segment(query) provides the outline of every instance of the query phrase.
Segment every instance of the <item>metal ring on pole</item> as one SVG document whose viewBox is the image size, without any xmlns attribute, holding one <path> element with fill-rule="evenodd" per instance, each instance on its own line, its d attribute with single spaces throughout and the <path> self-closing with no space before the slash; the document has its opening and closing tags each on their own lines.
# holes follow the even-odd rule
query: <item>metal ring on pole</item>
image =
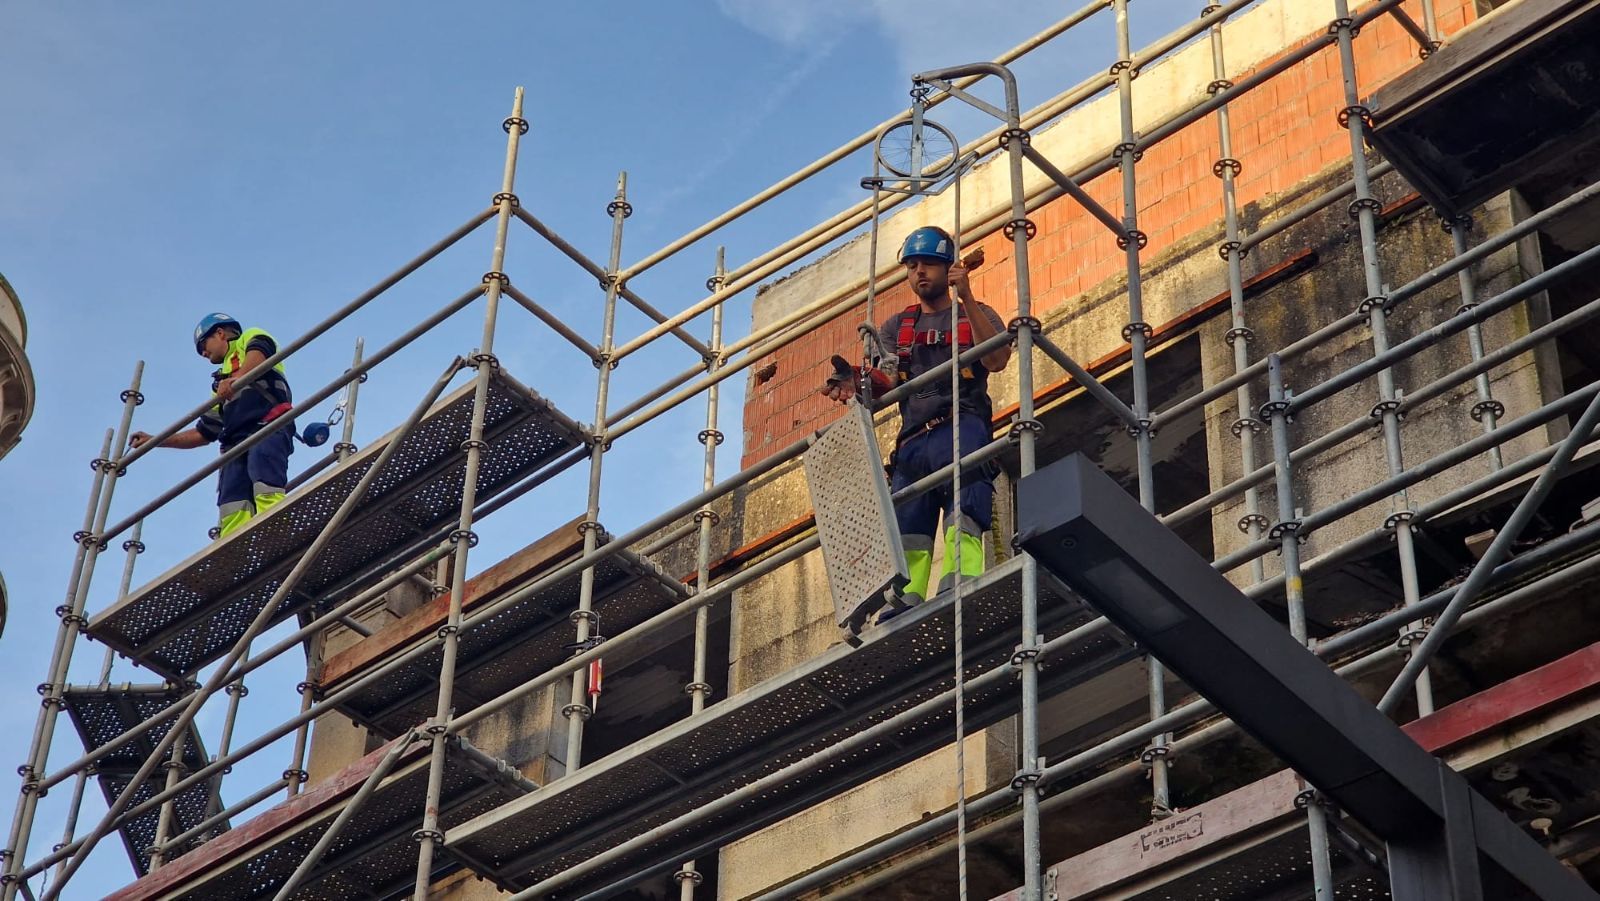
<svg viewBox="0 0 1600 901">
<path fill-rule="evenodd" d="M 437 843 L 442 843 L 444 840 L 444 833 L 436 829 L 417 829 L 412 834 L 412 839 L 419 843 L 426 841 Z"/>
<path fill-rule="evenodd" d="M 143 553 L 146 549 L 145 543 L 138 540 L 130 539 L 124 541 L 121 546 L 125 552 L 130 552 L 136 555 Z"/>
<path fill-rule="evenodd" d="M 581 621 L 587 621 L 597 628 L 599 623 L 599 618 L 598 614 L 591 610 L 585 610 L 580 609 L 569 612 L 568 617 L 569 621 L 575 624 Z"/>
<path fill-rule="evenodd" d="M 282 774 L 282 778 L 292 784 L 302 784 L 309 780 L 309 773 L 303 769 L 285 769 Z"/>
<path fill-rule="evenodd" d="M 599 522 L 595 520 L 585 520 L 577 524 L 576 529 L 580 536 L 586 532 L 592 530 L 603 535 L 604 531 Z"/>
<path fill-rule="evenodd" d="M 1011 791 L 1022 791 L 1027 786 L 1038 783 L 1042 777 L 1042 771 L 1036 768 L 1019 770 L 1010 783 Z"/>
<path fill-rule="evenodd" d="M 1020 128 L 1007 128 L 999 136 L 998 143 L 999 149 L 1008 149 L 1011 140 L 1019 140 L 1024 148 L 1031 147 L 1031 135 L 1027 130 Z"/>
<path fill-rule="evenodd" d="M 1386 311 L 1388 307 L 1388 297 L 1384 295 L 1375 295 L 1364 298 L 1358 305 L 1357 312 L 1361 314 L 1367 314 L 1377 307 L 1383 307 Z"/>
<path fill-rule="evenodd" d="M 465 539 L 468 548 L 476 547 L 479 541 L 477 534 L 471 530 L 467 529 L 457 529 L 451 531 L 448 536 L 450 543 L 454 545 L 458 544 Z"/>
<path fill-rule="evenodd" d="M 1347 206 L 1348 215 L 1353 219 L 1359 218 L 1361 211 L 1366 210 L 1378 215 L 1382 210 L 1382 203 L 1373 197 L 1355 199 Z"/>
<path fill-rule="evenodd" d="M 614 200 L 606 205 L 606 214 L 612 217 L 616 217 L 620 211 L 621 218 L 626 219 L 632 215 L 633 209 L 630 203 L 624 200 Z"/>
<path fill-rule="evenodd" d="M 477 368 L 486 363 L 492 371 L 499 371 L 501 367 L 498 358 L 493 354 L 479 351 L 472 354 L 468 357 L 468 363 L 472 368 Z"/>
<path fill-rule="evenodd" d="M 1010 320 L 1007 325 L 1007 331 L 1014 336 L 1018 333 L 1020 327 L 1027 326 L 1031 332 L 1037 332 L 1042 331 L 1042 324 L 1038 318 L 1031 316 L 1023 317 L 1019 316 Z"/>
<path fill-rule="evenodd" d="M 1254 529 L 1269 529 L 1269 521 L 1265 516 L 1259 513 L 1251 513 L 1243 516 L 1237 521 L 1236 525 L 1240 532 L 1246 534 L 1251 534 Z"/>
<path fill-rule="evenodd" d="M 1451 216 L 1440 216 L 1440 225 L 1442 230 L 1447 233 L 1453 233 L 1456 228 L 1470 229 L 1473 223 L 1473 219 L 1470 215 L 1462 214 Z"/>
<path fill-rule="evenodd" d="M 458 449 L 464 453 L 476 449 L 481 451 L 489 448 L 489 442 L 481 439 L 469 439 L 461 441 Z"/>
<path fill-rule="evenodd" d="M 692 883 L 693 885 L 698 886 L 702 884 L 704 878 L 702 874 L 692 870 L 679 870 L 673 874 L 673 877 L 680 885 L 686 882 Z"/>
<path fill-rule="evenodd" d="M 1142 334 L 1146 341 L 1151 339 L 1153 335 L 1153 328 L 1149 323 L 1141 321 L 1127 323 L 1121 330 L 1121 336 L 1125 342 L 1131 342 L 1132 335 L 1136 332 Z"/>
<path fill-rule="evenodd" d="M 708 291 L 714 293 L 719 292 L 725 281 L 724 277 L 720 276 L 713 276 L 706 279 L 705 286 Z"/>
<path fill-rule="evenodd" d="M 77 530 L 72 534 L 72 538 L 75 543 L 81 544 L 87 547 L 94 544 L 94 534 L 87 530 Z"/>
<path fill-rule="evenodd" d="M 1010 665 L 1014 667 L 1020 667 L 1027 661 L 1037 659 L 1041 653 L 1041 645 L 1036 644 L 1031 647 L 1020 645 L 1017 646 L 1010 658 Z"/>
<path fill-rule="evenodd" d="M 1337 119 L 1340 126 L 1348 129 L 1350 121 L 1354 118 L 1359 119 L 1364 126 L 1371 128 L 1373 123 L 1370 109 L 1364 105 L 1354 104 L 1343 108 L 1337 113 Z"/>
<path fill-rule="evenodd" d="M 1023 218 L 1008 221 L 1002 229 L 1005 240 L 1013 240 L 1016 232 L 1019 228 L 1023 230 L 1027 239 L 1032 240 L 1037 234 L 1037 225 L 1028 218 Z"/>
<path fill-rule="evenodd" d="M 1432 622 L 1432 618 L 1425 618 L 1423 627 L 1407 630 L 1401 633 L 1396 640 L 1395 647 L 1402 650 L 1406 650 L 1424 640 L 1431 630 L 1426 626 Z"/>
<path fill-rule="evenodd" d="M 1129 229 L 1126 234 L 1117 236 L 1116 242 L 1119 249 L 1126 250 L 1132 243 L 1139 251 L 1145 249 L 1148 244 L 1148 235 L 1137 229 Z"/>
<path fill-rule="evenodd" d="M 1369 417 L 1373 419 L 1380 419 L 1386 415 L 1391 413 L 1395 413 L 1398 419 L 1404 419 L 1403 414 L 1398 413 L 1401 402 L 1397 399 L 1388 399 L 1377 402 L 1369 411 Z"/>
<path fill-rule="evenodd" d="M 1291 401 L 1286 400 L 1268 401 L 1260 405 L 1258 409 L 1258 416 L 1263 420 L 1268 420 L 1277 415 L 1283 414 L 1287 422 L 1293 422 Z"/>
<path fill-rule="evenodd" d="M 582 721 L 587 721 L 593 715 L 593 711 L 589 706 L 582 704 L 568 704 L 563 707 L 562 713 L 565 718 L 570 719 L 575 715 Z"/>
<path fill-rule="evenodd" d="M 703 694 L 704 697 L 709 698 L 713 692 L 713 686 L 705 682 L 691 682 L 685 685 L 684 692 L 691 695 L 698 693 Z"/>
<path fill-rule="evenodd" d="M 1243 247 L 1242 241 L 1234 240 L 1225 241 L 1219 245 L 1217 250 L 1219 257 L 1226 261 L 1230 259 L 1232 255 L 1235 251 L 1239 251 L 1239 258 L 1242 259 L 1248 255 L 1248 250 Z"/>
<path fill-rule="evenodd" d="M 1233 178 L 1238 178 L 1242 173 L 1242 163 L 1237 159 L 1229 157 L 1225 157 L 1219 159 L 1213 163 L 1212 172 L 1215 177 L 1222 178 L 1225 172 L 1231 172 Z"/>
<path fill-rule="evenodd" d="M 445 640 L 452 636 L 460 633 L 461 629 L 459 625 L 452 625 L 448 623 L 440 626 L 436 630 L 436 637 L 442 640 Z"/>
<path fill-rule="evenodd" d="M 358 450 L 357 445 L 351 442 L 346 442 L 342 441 L 336 443 L 333 448 L 335 455 L 346 453 L 353 454 Z"/>
<path fill-rule="evenodd" d="M 303 695 L 310 692 L 313 698 L 321 698 L 321 684 L 308 680 L 297 683 L 296 688 L 297 693 Z"/>
<path fill-rule="evenodd" d="M 1235 420 L 1230 426 L 1230 430 L 1236 438 L 1242 437 L 1244 431 L 1247 429 L 1253 434 L 1260 434 L 1265 427 L 1261 421 L 1252 417 L 1242 417 Z"/>
<path fill-rule="evenodd" d="M 509 134 L 512 127 L 517 127 L 519 135 L 526 135 L 529 129 L 529 124 L 524 118 L 513 116 L 505 119 L 502 124 L 503 130 Z"/>
<path fill-rule="evenodd" d="M 692 521 L 698 523 L 704 520 L 709 520 L 712 526 L 714 527 L 720 524 L 720 515 L 709 509 L 703 509 L 696 512 L 692 517 Z"/>
<path fill-rule="evenodd" d="M 114 467 L 114 461 L 107 458 L 94 458 L 90 464 L 92 469 L 108 473 L 112 471 Z"/>
<path fill-rule="evenodd" d="M 1475 421 L 1481 422 L 1486 415 L 1498 419 L 1504 416 L 1506 409 L 1505 405 L 1497 400 L 1490 399 L 1478 402 L 1472 407 L 1470 412 L 1471 418 Z"/>
<path fill-rule="evenodd" d="M 1160 745 L 1152 745 L 1142 750 L 1139 756 L 1140 763 L 1146 767 L 1151 767 L 1157 759 L 1165 759 L 1170 757 L 1172 752 L 1170 746 L 1164 744 Z"/>
<path fill-rule="evenodd" d="M 1359 28 L 1356 24 L 1355 19 L 1350 17 L 1340 17 L 1331 21 L 1327 28 L 1328 35 L 1337 35 L 1340 30 L 1348 28 L 1351 36 L 1353 37 L 1359 34 Z"/>
<path fill-rule="evenodd" d="M 125 403 L 132 399 L 135 406 L 141 406 L 145 401 L 145 396 L 142 392 L 132 389 L 125 389 L 119 396 L 121 401 Z"/>
<path fill-rule="evenodd" d="M 1222 91 L 1229 90 L 1235 87 L 1235 83 L 1229 79 L 1218 79 L 1209 83 L 1206 88 L 1207 95 L 1214 95 Z M 1219 7 L 1208 7 L 1208 9 L 1214 9 Z"/>
<path fill-rule="evenodd" d="M 698 440 L 702 445 L 706 444 L 708 440 L 713 440 L 715 445 L 719 446 L 723 444 L 725 440 L 725 434 L 719 430 L 713 429 L 703 429 L 698 434 Z"/>
<path fill-rule="evenodd" d="M 1250 328 L 1241 326 L 1229 329 L 1225 336 L 1225 341 L 1230 347 L 1234 345 L 1238 339 L 1243 339 L 1248 346 L 1254 339 L 1255 335 L 1254 331 Z"/>
<path fill-rule="evenodd" d="M 1416 519 L 1416 513 L 1411 510 L 1402 510 L 1396 512 L 1385 518 L 1382 526 L 1385 531 L 1395 531 L 1404 523 L 1409 523 Z"/>
<path fill-rule="evenodd" d="M 520 207 L 520 200 L 516 194 L 508 192 L 498 192 L 492 198 L 492 205 L 498 206 L 503 201 L 508 201 L 512 208 L 516 208 Z"/>
<path fill-rule="evenodd" d="M 1136 439 L 1143 435 L 1152 437 L 1157 433 L 1153 426 L 1153 420 L 1148 418 L 1137 419 L 1133 424 L 1125 426 L 1125 431 L 1132 437 Z"/>
<path fill-rule="evenodd" d="M 1112 76 L 1117 76 L 1126 69 L 1129 73 L 1130 80 L 1136 79 L 1140 73 L 1139 69 L 1135 67 L 1132 59 L 1119 59 L 1112 64 L 1107 73 Z"/>
<path fill-rule="evenodd" d="M 497 271 L 488 271 L 481 278 L 481 283 L 486 284 L 493 282 L 499 282 L 502 288 L 509 287 L 511 283 L 509 278 L 505 273 Z"/>
<path fill-rule="evenodd" d="M 1120 164 L 1120 158 L 1130 153 L 1135 164 L 1142 159 L 1143 152 L 1138 146 L 1136 142 L 1123 142 L 1117 144 L 1113 149 L 1111 156 L 1112 162 Z"/>
<path fill-rule="evenodd" d="M 248 696 L 250 690 L 248 686 L 242 683 L 231 683 L 224 688 L 224 694 L 231 696 L 237 694 L 241 699 Z"/>
<path fill-rule="evenodd" d="M 1271 540 L 1281 540 L 1287 535 L 1293 536 L 1298 543 L 1304 543 L 1306 539 L 1300 533 L 1303 523 L 1297 518 L 1280 522 L 1270 527 L 1267 537 Z"/>
</svg>

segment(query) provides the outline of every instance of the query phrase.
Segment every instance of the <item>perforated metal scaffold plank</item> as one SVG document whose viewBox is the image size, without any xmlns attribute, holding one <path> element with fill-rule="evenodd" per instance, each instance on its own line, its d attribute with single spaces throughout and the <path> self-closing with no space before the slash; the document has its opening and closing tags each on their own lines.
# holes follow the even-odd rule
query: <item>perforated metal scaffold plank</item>
<svg viewBox="0 0 1600 901">
<path fill-rule="evenodd" d="M 87 631 L 97 639 L 169 679 L 180 681 L 231 648 L 387 444 L 387 435 L 232 534 L 212 544 L 92 619 Z M 403 442 L 346 523 L 311 566 L 294 593 L 277 609 L 275 621 L 283 620 L 330 593 L 355 591 L 381 574 L 370 571 L 419 538 L 436 532 L 458 518 L 466 461 L 460 445 L 468 438 L 473 408 L 473 385 L 468 383 L 431 409 Z M 586 441 L 584 429 L 535 393 L 497 370 L 491 379 L 485 414 L 485 448 L 476 486 L 482 501 Z"/>
<path fill-rule="evenodd" d="M 651 737 L 586 766 L 531 795 L 447 831 L 447 846 L 472 858 L 501 884 L 525 887 L 815 753 L 947 690 L 951 684 L 953 598 L 948 592 L 882 626 L 866 631 L 859 647 L 842 642 L 795 669 L 746 689 Z M 612 867 L 590 874 L 561 896 L 684 859 L 684 850 L 730 828 L 757 828 L 953 741 L 953 710 L 945 709 L 866 749 L 800 776 L 748 803 L 666 837 Z M 966 589 L 965 610 L 969 678 L 1008 662 L 1018 642 L 1022 560 L 1007 562 Z M 1054 656 L 1046 674 L 1050 684 L 1068 684 L 1132 658 L 1133 652 L 1110 630 L 1100 630 Z M 1015 713 L 1019 701 L 1014 683 L 968 693 L 967 723 L 977 729 Z M 1042 627 L 1060 631 L 1094 618 L 1081 602 L 1052 583 L 1039 590 Z"/>
<path fill-rule="evenodd" d="M 184 695 L 165 685 L 144 686 L 124 684 L 104 687 L 68 686 L 62 701 L 88 752 L 96 750 L 168 707 Z M 117 799 L 172 726 L 169 720 L 150 729 L 138 738 L 96 762 L 95 774 L 108 804 Z M 178 795 L 173 804 L 174 818 L 171 836 L 181 834 L 222 810 L 217 777 L 194 786 Z M 159 810 L 153 810 L 123 823 L 119 830 L 136 873 L 148 873 L 150 853 L 158 829 Z M 184 732 L 182 761 L 184 773 L 193 772 L 209 762 L 198 732 L 191 723 Z M 135 806 L 149 799 L 165 786 L 165 770 L 159 769 L 136 789 L 132 802 Z M 168 861 L 191 851 L 197 846 L 229 829 L 225 821 L 167 854 Z"/>
<path fill-rule="evenodd" d="M 274 896 L 378 764 L 387 749 L 386 745 L 305 793 L 266 812 L 181 859 L 110 895 L 114 901 L 250 901 Z M 333 901 L 400 897 L 410 894 L 417 866 L 417 846 L 411 835 L 421 824 L 429 761 L 428 743 L 421 740 L 406 750 L 395 768 L 338 834 L 329 849 L 291 897 L 300 901 Z M 533 786 L 452 737 L 446 757 L 440 820 L 445 828 L 505 803 Z M 461 868 L 461 861 L 446 853 L 435 858 L 435 879 Z"/>
<path fill-rule="evenodd" d="M 569 616 L 578 607 L 581 572 L 565 578 L 460 635 L 454 697 L 457 714 L 473 709 L 484 699 L 493 698 L 568 659 L 575 636 Z M 688 586 L 671 579 L 651 561 L 625 551 L 595 566 L 593 606 L 596 634 L 617 635 L 690 596 Z M 355 694 L 339 709 L 384 735 L 395 735 L 431 718 L 435 710 L 442 649 L 436 649 Z M 336 679 L 325 679 L 325 690 L 337 690 L 341 684 L 390 659 L 390 655 L 371 655 L 363 668 L 341 669 Z M 572 560 L 571 556 L 555 560 L 527 578 L 532 579 Z M 428 636 L 444 621 L 437 615 L 426 622 Z"/>
<path fill-rule="evenodd" d="M 878 605 L 867 603 L 880 597 L 886 589 L 898 589 L 906 583 L 908 575 L 902 541 L 869 408 L 853 402 L 846 414 L 833 424 L 804 454 L 804 465 L 838 625 L 858 624 Z"/>
</svg>

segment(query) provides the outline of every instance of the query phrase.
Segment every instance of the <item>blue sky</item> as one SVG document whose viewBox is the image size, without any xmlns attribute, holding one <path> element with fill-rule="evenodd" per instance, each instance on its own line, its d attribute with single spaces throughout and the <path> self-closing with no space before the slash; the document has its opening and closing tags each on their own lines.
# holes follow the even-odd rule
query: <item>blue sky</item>
<svg viewBox="0 0 1600 901">
<path fill-rule="evenodd" d="M 188 336 L 198 316 L 219 309 L 287 338 L 299 333 L 486 205 L 498 186 L 513 87 L 528 87 L 517 193 L 524 204 L 594 258 L 604 260 L 610 224 L 603 212 L 619 170 L 628 170 L 635 214 L 626 225 L 623 261 L 633 261 L 904 107 L 911 70 L 991 58 L 1077 6 L 1009 0 L 976 6 L 951 0 L 870 0 L 560 3 L 57 3 L 0 0 L 0 60 L 0 266 L 25 304 L 39 404 L 21 445 L 0 463 L 0 567 L 10 588 L 11 617 L 0 643 L 0 764 L 22 762 L 64 590 L 94 457 L 136 359 L 148 363 L 136 426 L 154 432 L 205 396 L 208 367 L 194 355 Z M 734 266 L 863 196 L 856 182 L 871 164 L 860 155 L 631 284 L 669 312 L 699 300 L 719 242 Z M 617 532 L 698 491 L 703 403 L 695 402 L 621 441 L 608 459 L 602 521 Z M 357 335 L 376 348 L 465 288 L 488 268 L 492 231 L 485 227 L 291 362 L 289 376 L 303 396 L 344 368 Z M 478 305 L 376 372 L 363 389 L 356 439 L 364 446 L 397 423 L 451 355 L 472 350 L 482 325 Z M 512 373 L 585 423 L 593 419 L 594 369 L 524 311 L 508 304 L 497 337 L 497 353 Z M 601 298 L 592 281 L 514 222 L 506 269 L 520 287 L 589 336 L 597 335 Z M 583 510 L 584 474 L 577 469 L 484 523 L 473 569 L 481 569 Z M 1077 35 L 1017 67 L 1028 106 L 1113 61 L 1110 14 L 1101 13 Z M 148 520 L 137 584 L 200 548 L 215 512 L 210 480 Z M 113 520 L 207 461 L 210 451 L 154 453 L 118 485 Z M 287 659 L 254 675 L 242 735 L 292 714 L 302 661 Z M 624 403 L 695 360 L 684 348 L 661 342 L 617 369 L 612 397 Z M 94 898 L 127 882 L 129 873 L 120 840 L 105 841 L 66 897 Z M 1142 0 L 1133 5 L 1137 47 L 1199 13 L 1200 3 Z M 289 761 L 286 743 L 235 769 L 224 795 L 236 799 L 273 778 Z M 722 475 L 737 467 L 742 375 L 724 390 Z M 60 836 L 66 789 L 46 799 L 28 858 L 35 858 Z M 88 610 L 112 603 L 121 553 L 104 557 Z M 950 105 L 936 116 L 969 138 L 990 123 Z M 101 648 L 80 644 L 71 681 L 95 679 Z M 63 717 L 51 766 L 77 756 L 78 739 Z M 624 305 L 617 320 L 620 340 L 641 332 L 649 323 Z M 729 306 L 728 338 L 748 331 L 748 299 Z M 215 746 L 221 705 L 201 715 L 203 734 Z M 149 674 L 119 661 L 113 681 L 151 681 Z M 85 825 L 104 809 L 92 790 Z"/>
</svg>

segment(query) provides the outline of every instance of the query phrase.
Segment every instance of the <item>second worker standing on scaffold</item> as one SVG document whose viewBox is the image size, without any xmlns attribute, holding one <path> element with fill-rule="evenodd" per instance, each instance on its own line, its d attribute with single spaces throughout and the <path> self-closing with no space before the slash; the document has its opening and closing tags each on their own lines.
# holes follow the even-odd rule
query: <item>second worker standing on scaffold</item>
<svg viewBox="0 0 1600 901">
<path fill-rule="evenodd" d="M 921 227 L 906 237 L 900 256 L 910 287 L 920 300 L 884 321 L 878 329 L 878 346 L 893 349 L 872 368 L 862 368 L 875 397 L 952 359 L 952 344 L 961 352 L 1007 330 L 997 312 L 973 297 L 966 266 L 956 261 L 954 240 L 939 227 Z M 890 460 L 891 490 L 897 491 L 952 463 L 952 427 L 957 427 L 963 456 L 992 442 L 993 405 L 986 388 L 989 374 L 1005 370 L 1011 355 L 1010 345 L 1003 345 L 960 370 L 958 420 L 952 424 L 951 378 L 941 377 L 899 401 L 900 429 Z M 963 474 L 958 517 L 949 482 L 896 506 L 897 518 L 907 559 L 909 580 L 902 594 L 913 604 L 928 598 L 935 535 L 941 510 L 945 518 L 945 545 L 937 591 L 953 586 L 958 542 L 962 577 L 978 576 L 985 569 L 981 535 L 992 526 L 993 480 L 999 468 L 992 461 Z M 823 391 L 831 399 L 847 403 L 858 391 L 853 374 L 835 370 Z M 957 334 L 950 333 L 952 301 L 959 303 Z M 880 622 L 894 614 L 891 606 L 879 618 Z"/>
</svg>

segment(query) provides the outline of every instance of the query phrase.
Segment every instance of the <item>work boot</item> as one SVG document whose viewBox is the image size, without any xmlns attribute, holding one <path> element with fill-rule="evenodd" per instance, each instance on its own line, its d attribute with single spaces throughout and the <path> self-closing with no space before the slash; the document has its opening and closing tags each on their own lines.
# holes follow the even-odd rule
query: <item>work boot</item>
<svg viewBox="0 0 1600 901">
<path fill-rule="evenodd" d="M 901 592 L 901 602 L 903 606 L 896 606 L 892 603 L 886 604 L 878 614 L 875 622 L 880 625 L 887 622 L 911 607 L 923 602 L 926 598 L 932 567 L 932 549 L 925 550 L 909 550 L 905 551 L 908 575 L 908 582 Z"/>
</svg>

